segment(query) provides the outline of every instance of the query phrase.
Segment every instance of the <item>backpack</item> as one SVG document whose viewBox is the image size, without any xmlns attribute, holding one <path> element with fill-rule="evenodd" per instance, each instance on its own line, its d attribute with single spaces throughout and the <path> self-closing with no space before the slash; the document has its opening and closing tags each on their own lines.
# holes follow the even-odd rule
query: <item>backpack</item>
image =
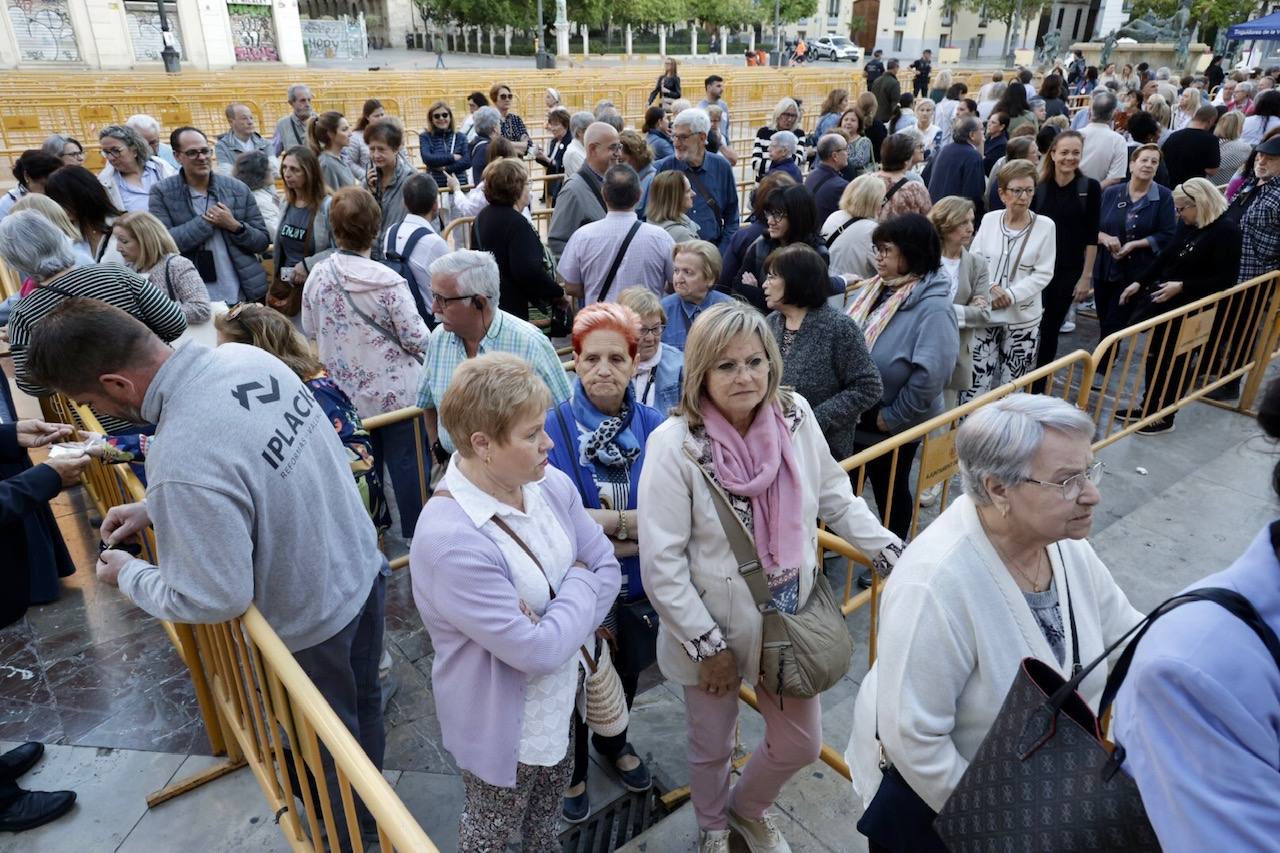
<svg viewBox="0 0 1280 853">
<path fill-rule="evenodd" d="M 398 223 L 388 232 L 382 264 L 398 274 L 408 283 L 416 308 L 430 329 L 434 329 L 436 322 L 434 314 L 425 299 L 421 283 L 417 279 L 409 259 L 420 240 L 433 232 L 428 226 L 420 226 L 411 233 L 402 251 L 395 251 L 399 226 L 404 223 Z"/>
</svg>

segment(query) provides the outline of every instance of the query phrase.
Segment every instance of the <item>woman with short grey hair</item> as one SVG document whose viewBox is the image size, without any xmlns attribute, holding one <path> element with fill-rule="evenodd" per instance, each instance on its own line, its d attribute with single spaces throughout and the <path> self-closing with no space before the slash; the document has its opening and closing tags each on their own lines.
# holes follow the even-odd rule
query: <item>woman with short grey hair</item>
<svg viewBox="0 0 1280 853">
<path fill-rule="evenodd" d="M 151 188 L 161 180 L 175 174 L 176 170 L 167 162 L 153 154 L 149 145 L 133 127 L 122 125 L 108 125 L 99 130 L 99 141 L 106 164 L 97 177 L 106 190 L 116 208 L 129 212 L 148 211 Z"/>
<path fill-rule="evenodd" d="M 148 280 L 117 264 L 93 264 L 78 266 L 71 239 L 49 220 L 34 210 L 11 213 L 0 224 L 0 257 L 24 277 L 33 278 L 38 286 L 14 305 L 8 328 L 16 383 L 22 391 L 36 397 L 49 396 L 53 391 L 33 382 L 26 372 L 26 352 L 33 330 L 41 319 L 66 298 L 81 297 L 104 301 L 131 314 L 168 343 L 186 331 L 187 324 L 180 306 Z M 98 418 L 108 432 L 115 435 L 138 433 L 139 426 L 122 419 L 96 412 Z"/>
<path fill-rule="evenodd" d="M 855 706 L 854 730 L 846 753 L 865 811 L 858 827 L 876 850 L 945 851 L 924 814 L 941 810 L 993 723 L 1023 658 L 1034 657 L 1070 679 L 1074 668 L 1097 657 L 1141 619 L 1086 539 L 1091 527 L 1102 468 L 1090 447 L 1095 425 L 1086 414 L 1058 398 L 1018 393 L 982 406 L 960 425 L 955 443 L 964 491 L 903 553 L 882 598 L 877 660 L 862 685 Z M 1080 693 L 1096 710 L 1108 674 L 1099 668 L 1081 683 Z M 899 808 L 911 800 L 917 809 Z"/>
<path fill-rule="evenodd" d="M 472 184 L 477 185 L 481 181 L 484 168 L 488 162 L 488 148 L 492 140 L 498 136 L 501 127 L 502 117 L 498 110 L 491 106 L 484 106 L 476 110 L 472 115 L 475 138 L 471 144 L 470 155 Z"/>
</svg>

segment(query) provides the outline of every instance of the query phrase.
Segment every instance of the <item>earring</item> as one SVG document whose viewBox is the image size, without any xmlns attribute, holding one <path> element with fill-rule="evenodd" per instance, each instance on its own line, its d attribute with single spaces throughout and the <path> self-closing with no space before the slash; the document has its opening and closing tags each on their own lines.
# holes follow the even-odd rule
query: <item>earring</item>
<svg viewBox="0 0 1280 853">
<path fill-rule="evenodd" d="M 1002 518 L 1007 518 L 1009 513 L 1009 509 L 1008 505 L 1001 506 L 1001 512 Z"/>
<path fill-rule="evenodd" d="M 483 462 L 487 465 L 491 463 L 491 456 L 486 456 Z"/>
</svg>

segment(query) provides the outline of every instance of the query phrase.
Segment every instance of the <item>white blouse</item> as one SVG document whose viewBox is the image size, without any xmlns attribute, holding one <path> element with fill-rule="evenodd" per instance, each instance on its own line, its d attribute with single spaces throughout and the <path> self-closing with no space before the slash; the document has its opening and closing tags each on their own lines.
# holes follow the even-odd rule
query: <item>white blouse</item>
<svg viewBox="0 0 1280 853">
<path fill-rule="evenodd" d="M 544 497 L 540 482 L 523 486 L 524 513 L 499 501 L 479 488 L 462 473 L 455 453 L 442 484 L 481 531 L 498 546 L 511 571 L 513 584 L 523 603 L 537 616 L 544 614 L 551 600 L 548 582 L 556 589 L 560 586 L 574 558 L 573 549 L 568 536 Z M 526 687 L 522 730 L 518 756 L 518 763 L 535 766 L 555 766 L 565 757 L 568 744 L 569 718 L 574 708 L 581 655 L 576 655 L 555 672 L 542 676 L 531 676 Z M 537 556 L 546 571 L 546 576 L 518 544 L 491 521 L 495 515 L 500 516 Z"/>
</svg>

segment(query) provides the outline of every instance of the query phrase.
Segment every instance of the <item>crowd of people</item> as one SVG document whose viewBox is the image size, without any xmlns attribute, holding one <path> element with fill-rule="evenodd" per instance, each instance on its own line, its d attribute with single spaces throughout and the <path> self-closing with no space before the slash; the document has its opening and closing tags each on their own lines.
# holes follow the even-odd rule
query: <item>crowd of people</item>
<svg viewBox="0 0 1280 853">
<path fill-rule="evenodd" d="M 445 100 L 431 105 L 412 166 L 404 123 L 370 98 L 354 125 L 341 112 L 315 112 L 307 85 L 287 89 L 289 109 L 266 140 L 247 105 L 228 104 L 226 131 L 177 126 L 162 146 L 157 123 L 143 115 L 98 131 L 105 169 L 89 173 L 79 141 L 59 135 L 13 164 L 18 186 L 0 201 L 0 255 L 24 280 L 3 311 L 18 388 L 37 397 L 60 391 L 93 408 L 107 433 L 88 452 L 134 466 L 147 485 L 147 502 L 111 509 L 96 573 L 158 619 L 215 623 L 257 606 L 377 766 L 383 758 L 385 536 L 409 540 L 413 595 L 434 646 L 433 691 L 445 744 L 463 772 L 460 850 L 499 850 L 518 831 L 527 850 L 556 850 L 559 820 L 585 821 L 590 746 L 629 791 L 647 791 L 653 779 L 624 725 L 642 672 L 653 664 L 684 692 L 693 803 L 702 853 L 727 853 L 732 829 L 756 852 L 790 850 L 769 809 L 789 778 L 819 755 L 822 690 L 803 692 L 765 668 L 779 615 L 808 615 L 830 598 L 816 546 L 815 520 L 852 542 L 887 578 L 877 662 L 860 692 L 850 757 L 873 850 L 941 850 L 931 827 L 910 822 L 941 809 L 987 731 L 1019 660 L 1035 656 L 1063 673 L 1098 654 L 1140 619 L 1087 541 L 1101 470 L 1091 451 L 1092 421 L 1064 402 L 1023 394 L 978 409 L 956 438 L 964 492 L 908 547 L 913 508 L 938 496 L 911 492 L 916 440 L 866 466 L 874 509 L 838 462 L 1053 361 L 1076 306 L 1092 302 L 1105 335 L 1280 267 L 1280 98 L 1273 71 L 1250 80 L 1082 67 L 993 78 L 976 93 L 919 58 L 908 93 L 877 50 L 868 92 L 832 89 L 809 133 L 800 101 L 783 96 L 740 156 L 721 77 L 710 75 L 694 105 L 669 60 L 636 128 L 608 101 L 574 113 L 547 89 L 544 151 L 504 83 L 467 95 L 462 123 Z M 1227 830 L 1160 805 L 1198 777 L 1171 781 L 1160 741 L 1129 728 L 1134 770 L 1161 838 L 1224 837 Z M 1187 357 L 1156 343 L 1145 366 L 1146 404 L 1121 415 L 1136 422 L 1169 404 Z M 731 773 L 739 685 L 755 684 L 766 735 L 735 783 Z M 32 604 L 56 595 L 58 564 L 30 550 Z M 619 683 L 613 726 L 593 716 L 590 684 L 611 674 Z M 28 501 L 73 481 L 84 463 L 54 460 Z M 1232 813 L 1240 839 L 1278 817 L 1273 802 Z M 125 548 L 147 524 L 156 531 L 161 567 Z M 65 437 L 58 427 L 24 424 L 15 441 L 30 446 Z M 368 431 L 363 421 L 416 405 L 423 416 Z M 757 181 L 741 214 L 735 164 L 742 157 Z M 458 249 L 441 236 L 457 216 L 475 217 Z M 1098 670 L 1081 687 L 1095 707 L 1107 674 Z M 530 216 L 538 204 L 552 209 L 545 243 Z M 1173 431 L 1172 413 L 1141 427 L 1142 436 Z M 1147 673 L 1129 715 L 1161 686 Z M 574 362 L 568 372 L 550 337 L 568 338 Z M 377 828 L 361 806 L 358 833 L 373 844 Z M 1090 97 L 1073 118 L 1069 96 Z"/>
</svg>

